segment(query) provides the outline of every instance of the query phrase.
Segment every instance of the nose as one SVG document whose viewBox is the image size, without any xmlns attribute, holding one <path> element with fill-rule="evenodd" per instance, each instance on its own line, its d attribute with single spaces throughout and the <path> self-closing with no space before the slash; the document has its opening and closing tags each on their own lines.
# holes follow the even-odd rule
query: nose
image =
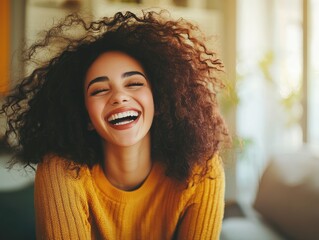
<svg viewBox="0 0 319 240">
<path fill-rule="evenodd" d="M 111 100 L 110 98 L 110 103 L 113 105 L 119 105 L 123 103 L 128 102 L 130 98 L 127 94 L 122 91 L 115 91 L 112 95 Z"/>
</svg>

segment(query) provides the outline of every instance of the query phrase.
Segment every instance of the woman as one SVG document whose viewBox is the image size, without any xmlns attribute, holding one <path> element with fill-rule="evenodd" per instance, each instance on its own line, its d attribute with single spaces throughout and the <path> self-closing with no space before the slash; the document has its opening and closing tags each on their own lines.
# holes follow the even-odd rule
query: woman
<svg viewBox="0 0 319 240">
<path fill-rule="evenodd" d="M 224 171 L 217 152 L 227 136 L 226 128 L 218 110 L 216 92 L 222 84 L 217 77 L 223 65 L 206 46 L 197 27 L 181 19 L 176 21 L 169 18 L 164 12 L 144 12 L 139 16 L 129 12 L 116 14 L 110 18 L 106 17 L 94 22 L 86 22 L 78 16 L 73 14 L 47 32 L 44 39 L 31 46 L 28 52 L 29 63 L 36 64 L 33 71 L 9 93 L 2 109 L 8 119 L 9 126 L 6 135 L 15 148 L 16 160 L 28 165 L 37 164 L 35 184 L 35 198 L 37 239 L 218 239 L 221 228 L 224 204 Z"/>
</svg>

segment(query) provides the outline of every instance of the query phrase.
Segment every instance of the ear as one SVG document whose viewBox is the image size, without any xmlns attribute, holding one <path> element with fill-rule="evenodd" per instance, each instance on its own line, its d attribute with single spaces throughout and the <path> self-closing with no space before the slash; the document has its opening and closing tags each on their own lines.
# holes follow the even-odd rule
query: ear
<svg viewBox="0 0 319 240">
<path fill-rule="evenodd" d="M 88 122 L 87 128 L 90 132 L 91 131 L 95 129 L 92 123 L 90 122 Z"/>
</svg>

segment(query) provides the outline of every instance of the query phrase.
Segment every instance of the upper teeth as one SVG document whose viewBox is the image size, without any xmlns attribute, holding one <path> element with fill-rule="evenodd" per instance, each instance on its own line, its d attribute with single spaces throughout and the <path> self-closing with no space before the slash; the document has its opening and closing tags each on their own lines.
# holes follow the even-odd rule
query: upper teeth
<svg viewBox="0 0 319 240">
<path fill-rule="evenodd" d="M 108 121 L 112 121 L 117 119 L 124 118 L 130 116 L 136 116 L 136 117 L 138 116 L 138 112 L 132 110 L 130 111 L 123 112 L 119 113 L 113 114 L 108 118 Z"/>
</svg>

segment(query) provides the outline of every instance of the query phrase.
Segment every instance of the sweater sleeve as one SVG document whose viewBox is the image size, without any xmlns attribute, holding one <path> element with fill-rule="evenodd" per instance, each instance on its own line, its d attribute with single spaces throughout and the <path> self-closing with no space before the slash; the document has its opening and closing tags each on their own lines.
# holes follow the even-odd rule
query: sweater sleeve
<svg viewBox="0 0 319 240">
<path fill-rule="evenodd" d="M 188 240 L 217 240 L 219 239 L 224 211 L 225 178 L 224 171 L 221 161 L 213 167 L 212 175 L 213 177 L 208 177 L 197 185 L 193 197 L 188 205 L 187 209 L 185 211 L 178 228 L 178 239 Z M 216 160 L 217 163 L 219 160 Z"/>
<path fill-rule="evenodd" d="M 52 239 L 56 240 L 61 239 L 90 239 L 90 225 L 88 221 L 88 207 L 85 198 L 85 192 L 80 179 L 74 176 L 72 176 L 66 168 L 63 160 L 55 158 L 51 158 L 42 163 L 38 164 L 35 181 L 35 199 L 36 225 L 36 229 L 37 239 Z"/>
</svg>

